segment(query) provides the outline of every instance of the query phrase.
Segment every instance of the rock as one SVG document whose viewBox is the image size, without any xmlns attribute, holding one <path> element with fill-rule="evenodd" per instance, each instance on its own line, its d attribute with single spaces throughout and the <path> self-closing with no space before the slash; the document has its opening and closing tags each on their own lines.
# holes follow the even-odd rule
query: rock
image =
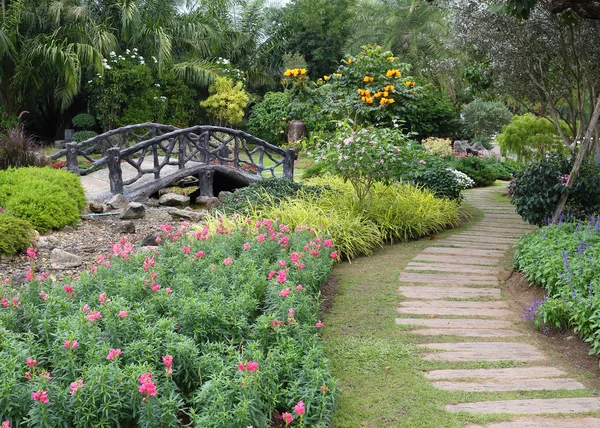
<svg viewBox="0 0 600 428">
<path fill-rule="evenodd" d="M 154 198 L 150 198 L 144 203 L 149 207 L 158 207 L 159 205 L 158 199 Z"/>
<path fill-rule="evenodd" d="M 220 193 L 219 191 L 218 198 L 221 202 L 222 201 L 226 198 L 232 194 L 232 192 L 226 191 L 221 191 Z"/>
<path fill-rule="evenodd" d="M 105 209 L 105 208 L 104 204 L 98 202 L 94 202 L 92 201 L 91 203 L 90 201 L 88 206 L 91 213 L 103 213 Z"/>
<path fill-rule="evenodd" d="M 159 235 L 151 234 L 142 239 L 141 246 L 158 246 L 158 242 L 157 244 L 156 239 L 158 236 Z"/>
<path fill-rule="evenodd" d="M 135 224 L 131 221 L 125 221 L 116 224 L 113 229 L 116 233 L 131 234 L 135 233 L 136 229 L 135 228 Z"/>
<path fill-rule="evenodd" d="M 186 220 L 196 222 L 204 218 L 207 214 L 206 210 L 201 210 L 197 211 L 185 209 L 184 210 L 173 208 L 168 210 L 168 214 L 172 216 L 173 218 Z"/>
<path fill-rule="evenodd" d="M 117 194 L 112 197 L 107 203 L 108 206 L 112 209 L 117 209 L 121 208 L 126 205 L 128 201 L 127 200 L 122 194 Z"/>
<path fill-rule="evenodd" d="M 26 281 L 27 272 L 25 270 L 21 271 L 18 271 L 13 274 L 11 278 L 11 282 L 15 285 L 20 285 L 25 283 Z"/>
<path fill-rule="evenodd" d="M 174 193 L 168 193 L 161 196 L 159 200 L 159 204 L 167 206 L 179 206 L 188 205 L 190 202 L 190 197 L 188 196 L 181 195 Z"/>
<path fill-rule="evenodd" d="M 198 196 L 196 199 L 196 203 L 206 206 L 208 208 L 213 208 L 218 207 L 221 203 L 219 199 L 220 198 L 215 197 L 205 196 Z"/>
<path fill-rule="evenodd" d="M 50 257 L 50 262 L 52 266 L 57 269 L 65 269 L 72 268 L 80 266 L 83 262 L 82 258 L 76 255 L 57 248 L 52 250 Z"/>
<path fill-rule="evenodd" d="M 145 217 L 145 208 L 143 204 L 136 202 L 129 202 L 123 210 L 119 216 L 120 219 L 125 220 L 140 219 Z"/>
<path fill-rule="evenodd" d="M 71 226 L 64 226 L 62 230 L 64 232 L 69 233 L 74 232 L 75 229 Z"/>
<path fill-rule="evenodd" d="M 51 237 L 42 236 L 38 241 L 37 246 L 38 248 L 51 250 L 55 248 L 57 244 L 56 245 L 56 240 L 52 240 L 50 239 Z"/>
<path fill-rule="evenodd" d="M 172 187 L 167 187 L 163 188 L 158 191 L 158 195 L 161 196 L 170 193 L 174 193 L 182 195 L 189 196 L 200 188 L 196 186 L 181 187 L 175 186 L 170 186 Z"/>
<path fill-rule="evenodd" d="M 191 176 L 187 176 L 176 182 L 175 185 L 179 187 L 184 187 L 189 186 L 196 185 L 199 183 L 199 179 L 197 177 Z"/>
<path fill-rule="evenodd" d="M 480 142 L 475 142 L 471 147 L 471 149 L 479 152 L 482 151 L 486 150 L 484 144 Z"/>
</svg>

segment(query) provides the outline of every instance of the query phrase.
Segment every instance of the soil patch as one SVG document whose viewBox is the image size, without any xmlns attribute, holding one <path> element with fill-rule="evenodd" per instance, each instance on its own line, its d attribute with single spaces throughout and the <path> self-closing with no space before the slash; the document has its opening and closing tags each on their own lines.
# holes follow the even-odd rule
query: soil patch
<svg viewBox="0 0 600 428">
<path fill-rule="evenodd" d="M 322 285 L 321 290 L 321 315 L 325 314 L 330 310 L 333 305 L 334 298 L 338 292 L 339 282 L 335 276 L 331 275 L 330 276 L 326 283 Z"/>
</svg>

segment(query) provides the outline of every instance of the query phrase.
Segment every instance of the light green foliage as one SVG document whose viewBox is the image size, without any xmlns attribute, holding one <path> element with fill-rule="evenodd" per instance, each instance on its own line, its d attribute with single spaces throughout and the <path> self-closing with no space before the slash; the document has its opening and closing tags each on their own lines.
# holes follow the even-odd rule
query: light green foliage
<svg viewBox="0 0 600 428">
<path fill-rule="evenodd" d="M 543 159 L 548 152 L 559 152 L 564 153 L 566 149 L 561 139 L 555 126 L 549 120 L 528 114 L 514 116 L 509 124 L 504 126 L 501 133 L 496 137 L 503 155 L 510 154 L 516 155 L 519 161 L 526 162 Z M 563 123 L 563 130 L 568 134 L 567 125 Z"/>
<path fill-rule="evenodd" d="M 502 126 L 508 124 L 513 116 L 511 112 L 507 109 L 503 103 L 497 102 L 485 101 L 478 99 L 466 105 L 463 110 L 464 122 L 469 136 L 475 140 L 481 139 L 488 140 L 496 133 L 502 131 Z"/>
<path fill-rule="evenodd" d="M 297 52 L 293 54 L 287 53 L 282 56 L 283 68 L 282 72 L 288 69 L 292 69 L 296 68 L 303 69 L 307 69 L 308 65 L 304 57 Z"/>
<path fill-rule="evenodd" d="M 444 158 L 453 155 L 452 141 L 450 139 L 444 138 L 429 137 L 421 143 L 427 154 L 433 155 Z"/>
<path fill-rule="evenodd" d="M 217 125 L 228 126 L 235 126 L 242 122 L 244 115 L 244 110 L 250 99 L 249 95 L 243 88 L 242 82 L 238 82 L 234 85 L 232 80 L 220 77 L 210 87 L 210 96 L 200 104 L 212 118 Z"/>
<path fill-rule="evenodd" d="M 283 92 L 268 92 L 261 101 L 254 105 L 248 120 L 248 132 L 253 135 L 262 139 L 272 144 L 278 145 L 285 140 L 287 127 L 288 103 L 288 95 Z"/>
<path fill-rule="evenodd" d="M 85 196 L 79 177 L 67 171 L 49 168 L 20 168 L 0 171 L 0 204 L 7 213 L 27 221 L 41 233 L 51 229 L 58 229 L 66 225 L 78 223 L 81 210 L 85 207 Z"/>
<path fill-rule="evenodd" d="M 3 239 L 0 239 L 0 254 L 13 255 L 23 250 L 31 245 L 30 240 L 34 231 L 28 222 L 7 214 L 0 212 L 0 235 Z"/>
</svg>

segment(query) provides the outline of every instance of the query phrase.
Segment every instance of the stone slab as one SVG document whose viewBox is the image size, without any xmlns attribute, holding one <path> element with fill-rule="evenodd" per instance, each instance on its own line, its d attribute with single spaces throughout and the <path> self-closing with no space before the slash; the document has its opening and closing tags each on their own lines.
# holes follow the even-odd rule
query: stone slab
<svg viewBox="0 0 600 428">
<path fill-rule="evenodd" d="M 458 248 L 446 247 L 429 247 L 425 249 L 421 254 L 435 254 L 452 255 L 468 257 L 472 256 L 480 258 L 482 257 L 495 259 L 493 260 L 496 261 L 504 256 L 504 251 L 484 249 L 479 250 L 473 249 Z"/>
<path fill-rule="evenodd" d="M 402 272 L 399 277 L 400 281 L 412 283 L 421 283 L 453 285 L 497 285 L 497 280 L 496 276 L 490 275 L 463 275 L 441 274 L 422 273 L 410 272 Z"/>
<path fill-rule="evenodd" d="M 454 298 L 464 298 L 485 297 L 500 298 L 501 296 L 501 290 L 497 288 L 463 287 L 452 287 L 418 286 L 399 286 L 398 291 L 407 298 L 414 299 L 431 299 Z"/>
<path fill-rule="evenodd" d="M 463 233 L 459 234 L 453 235 L 446 239 L 451 240 L 465 241 L 481 243 L 492 244 L 513 244 L 519 240 L 511 238 L 493 238 L 486 236 L 471 235 L 467 233 Z"/>
<path fill-rule="evenodd" d="M 502 238 L 518 239 L 525 235 L 525 233 L 517 232 L 511 230 L 501 231 L 489 229 L 473 228 L 468 229 L 468 236 L 483 236 L 487 237 L 491 239 Z"/>
<path fill-rule="evenodd" d="M 520 361 L 531 361 L 540 360 L 545 358 L 533 345 L 513 342 L 465 342 L 463 343 L 438 343 L 420 344 L 416 346 L 425 348 L 446 351 L 442 352 L 427 354 L 424 356 L 424 360 L 447 361 L 501 361 L 505 360 Z"/>
<path fill-rule="evenodd" d="M 488 428 L 600 428 L 600 419 L 596 418 L 562 418 L 558 419 L 540 418 L 519 419 L 514 421 L 507 422 L 493 423 L 485 427 Z M 468 425 L 464 428 L 480 428 L 480 426 L 474 425 Z"/>
<path fill-rule="evenodd" d="M 441 381 L 433 382 L 432 385 L 438 389 L 456 391 L 474 392 L 491 391 L 515 391 L 566 390 L 585 389 L 585 386 L 578 382 L 571 379 L 529 379 L 507 380 L 491 380 L 480 382 L 461 382 Z"/>
<path fill-rule="evenodd" d="M 592 397 L 586 398 L 537 399 L 493 401 L 470 403 L 462 403 L 454 405 L 447 405 L 446 409 L 451 412 L 459 412 L 464 411 L 472 413 L 488 414 L 499 413 L 524 414 L 555 413 L 573 413 L 594 411 L 600 409 L 600 401 L 596 398 Z"/>
<path fill-rule="evenodd" d="M 512 244 L 499 244 L 479 242 L 473 242 L 462 240 L 458 240 L 450 238 L 442 241 L 438 241 L 435 245 L 442 246 L 452 246 L 460 248 L 478 249 L 482 250 L 486 249 L 491 250 L 501 251 L 503 252 L 508 249 L 512 247 Z"/>
<path fill-rule="evenodd" d="M 439 307 L 435 308 L 423 306 L 419 307 L 414 305 L 406 306 L 396 308 L 397 313 L 411 315 L 424 315 L 447 316 L 474 316 L 483 317 L 502 318 L 511 316 L 513 312 L 507 309 L 470 308 L 452 307 Z"/>
<path fill-rule="evenodd" d="M 516 331 L 510 330 L 476 329 L 478 328 L 468 329 L 436 328 L 428 328 L 426 329 L 420 329 L 408 330 L 410 333 L 418 335 L 436 336 L 451 335 L 465 337 L 477 337 L 500 338 L 505 338 L 521 336 L 522 334 Z"/>
<path fill-rule="evenodd" d="M 497 266 L 498 264 L 495 259 L 483 257 L 462 256 L 437 254 L 422 253 L 414 257 L 413 261 L 417 261 L 421 262 L 425 261 L 443 263 L 452 263 L 456 265 L 480 265 Z"/>
<path fill-rule="evenodd" d="M 497 275 L 498 270 L 496 267 L 478 266 L 469 266 L 452 264 L 438 263 L 429 263 L 409 262 L 404 271 L 431 271 L 455 273 L 468 274 L 478 274 Z"/>
<path fill-rule="evenodd" d="M 510 321 L 500 320 L 472 319 L 455 319 L 433 318 L 398 318 L 395 320 L 397 325 L 409 325 L 422 326 L 432 328 L 465 329 L 477 328 L 482 329 L 509 329 L 513 327 L 513 325 Z"/>
<path fill-rule="evenodd" d="M 533 367 L 521 367 L 497 369 L 463 369 L 435 370 L 425 373 L 426 377 L 433 380 L 438 379 L 455 379 L 468 378 L 503 379 L 527 379 L 542 378 L 559 377 L 565 375 L 565 371 L 552 367 L 535 366 Z"/>
</svg>

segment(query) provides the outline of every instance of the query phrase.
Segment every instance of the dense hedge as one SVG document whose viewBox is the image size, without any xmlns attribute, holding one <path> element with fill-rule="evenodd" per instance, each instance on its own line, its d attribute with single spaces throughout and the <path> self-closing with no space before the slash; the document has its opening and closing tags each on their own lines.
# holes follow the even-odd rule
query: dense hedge
<svg viewBox="0 0 600 428">
<path fill-rule="evenodd" d="M 326 426 L 330 423 L 336 387 L 324 357 L 318 333 L 319 291 L 337 257 L 329 240 L 303 228 L 292 232 L 287 226 L 269 221 L 235 223 L 222 219 L 209 228 L 189 234 L 184 225 L 180 231 L 164 226 L 159 249 L 133 253 L 131 244 L 124 240 L 112 246 L 111 254 L 98 258 L 98 265 L 77 280 L 56 283 L 40 278 L 17 288 L 5 287 L 0 308 L 0 325 L 4 332 L 0 338 L 0 419 L 10 421 L 13 426 L 115 426 L 176 427 L 188 422 L 201 427 L 267 427 L 284 412 L 310 426 Z"/>
<path fill-rule="evenodd" d="M 0 172 L 0 206 L 9 214 L 27 221 L 41 233 L 51 229 L 58 229 L 70 224 L 78 223 L 81 210 L 85 207 L 85 195 L 78 176 L 66 171 L 50 168 L 31 168 L 6 169 Z"/>
</svg>

